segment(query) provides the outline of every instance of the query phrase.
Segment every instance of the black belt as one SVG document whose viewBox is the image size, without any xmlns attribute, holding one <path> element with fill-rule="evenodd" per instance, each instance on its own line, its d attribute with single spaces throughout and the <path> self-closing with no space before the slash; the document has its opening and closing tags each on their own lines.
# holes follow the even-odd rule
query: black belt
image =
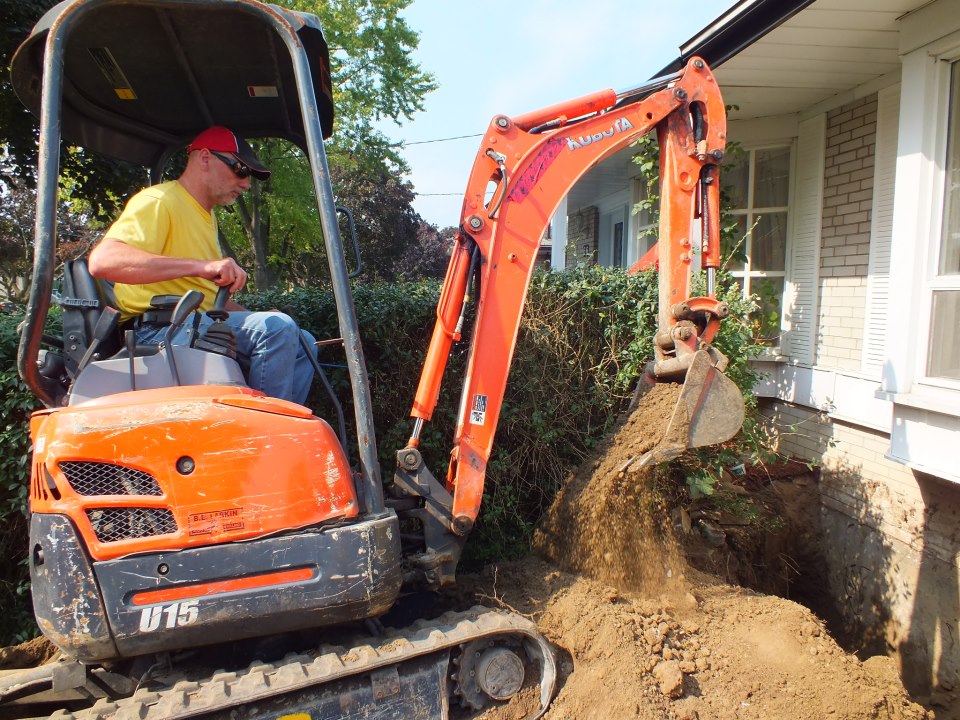
<svg viewBox="0 0 960 720">
<path fill-rule="evenodd" d="M 138 327 L 148 326 L 153 327 L 161 327 L 169 325 L 172 317 L 172 310 L 162 310 L 152 309 L 147 311 L 135 319 L 135 326 Z"/>
</svg>

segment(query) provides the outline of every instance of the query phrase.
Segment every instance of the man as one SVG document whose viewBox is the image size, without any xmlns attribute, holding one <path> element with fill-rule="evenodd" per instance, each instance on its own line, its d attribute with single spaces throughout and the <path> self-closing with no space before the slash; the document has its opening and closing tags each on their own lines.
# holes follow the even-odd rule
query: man
<svg viewBox="0 0 960 720">
<path fill-rule="evenodd" d="M 199 134 L 189 146 L 186 168 L 178 179 L 147 188 L 136 194 L 88 257 L 91 274 L 113 282 L 122 320 L 134 319 L 139 344 L 157 344 L 162 340 L 167 328 L 142 322 L 141 317 L 150 307 L 150 299 L 156 295 L 182 295 L 194 288 L 205 294 L 201 312 L 212 308 L 218 287 L 229 287 L 231 294 L 243 288 L 248 274 L 231 258 L 221 256 L 213 207 L 231 205 L 250 185 L 250 176 L 266 181 L 270 175 L 247 143 L 225 127 L 213 126 Z M 304 404 L 313 378 L 313 365 L 298 339 L 299 330 L 291 317 L 279 312 L 249 312 L 229 299 L 226 308 L 231 313 L 228 322 L 236 334 L 238 360 L 245 369 L 249 385 L 273 397 Z M 193 332 L 200 332 L 213 321 L 202 313 L 198 325 L 188 320 L 175 338 L 175 344 L 187 344 Z M 313 337 L 307 336 L 309 346 L 313 348 Z"/>
</svg>

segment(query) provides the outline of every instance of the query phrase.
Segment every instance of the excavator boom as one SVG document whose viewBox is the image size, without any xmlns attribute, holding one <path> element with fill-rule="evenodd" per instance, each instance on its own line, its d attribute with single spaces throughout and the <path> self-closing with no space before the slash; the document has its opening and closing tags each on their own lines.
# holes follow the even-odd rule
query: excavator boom
<svg viewBox="0 0 960 720">
<path fill-rule="evenodd" d="M 413 407 L 414 429 L 407 448 L 399 454 L 401 484 L 410 487 L 425 480 L 411 481 L 407 473 L 420 474 L 416 450 L 422 425 L 433 416 L 449 351 L 461 337 L 464 313 L 476 277 L 480 278 L 473 332 L 445 490 L 450 494 L 449 508 L 434 507 L 434 516 L 460 537 L 472 528 L 482 501 L 486 466 L 492 447 L 523 308 L 540 241 L 554 213 L 573 185 L 593 166 L 655 129 L 660 147 L 660 232 L 656 260 L 660 271 L 659 326 L 655 339 L 656 355 L 640 385 L 643 389 L 659 381 L 687 381 L 670 425 L 671 446 L 658 448 L 645 461 L 668 458 L 691 446 L 721 442 L 737 433 L 743 420 L 743 398 L 734 384 L 721 373 L 727 360 L 709 345 L 728 309 L 712 296 L 714 275 L 720 264 L 719 233 L 719 164 L 724 156 L 726 135 L 725 108 L 715 79 L 703 59 L 693 57 L 681 72 L 625 92 L 603 91 L 514 118 L 496 115 L 485 133 L 468 182 L 459 231 L 437 309 L 437 319 Z M 696 255 L 708 275 L 708 297 L 690 298 L 692 266 Z M 438 489 L 430 482 L 435 504 Z"/>
</svg>

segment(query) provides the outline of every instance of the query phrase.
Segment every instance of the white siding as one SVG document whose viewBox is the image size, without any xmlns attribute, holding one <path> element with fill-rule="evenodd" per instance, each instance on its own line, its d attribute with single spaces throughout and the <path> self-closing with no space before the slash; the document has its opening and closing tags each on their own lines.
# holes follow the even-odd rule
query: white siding
<svg viewBox="0 0 960 720">
<path fill-rule="evenodd" d="M 823 173 L 826 121 L 823 114 L 800 123 L 797 152 L 796 197 L 789 267 L 785 293 L 784 346 L 786 353 L 794 362 L 808 366 L 814 364 L 815 344 L 823 187 Z"/>
<path fill-rule="evenodd" d="M 886 341 L 887 334 L 886 321 L 888 315 L 890 262 L 897 149 L 897 137 L 899 130 L 899 102 L 900 88 L 899 84 L 878 92 L 878 103 L 874 187 L 867 287 L 867 294 L 862 363 L 862 371 L 870 377 L 879 380 L 887 352 Z"/>
</svg>

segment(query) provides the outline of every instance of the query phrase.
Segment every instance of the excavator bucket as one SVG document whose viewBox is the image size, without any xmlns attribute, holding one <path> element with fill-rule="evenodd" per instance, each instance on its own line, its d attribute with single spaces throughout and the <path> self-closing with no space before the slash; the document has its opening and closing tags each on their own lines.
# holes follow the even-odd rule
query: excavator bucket
<svg viewBox="0 0 960 720">
<path fill-rule="evenodd" d="M 661 441 L 638 460 L 638 466 L 654 464 L 670 460 L 689 448 L 718 444 L 731 439 L 741 428 L 744 417 L 744 403 L 742 393 L 735 383 L 724 375 L 721 369 L 725 364 L 725 358 L 714 351 L 700 350 L 695 353 L 685 376 L 680 395 L 673 409 Z M 637 405 L 647 391 L 653 387 L 655 380 L 648 375 L 642 379 L 633 406 Z M 717 361 L 718 354 L 722 361 Z"/>
</svg>

